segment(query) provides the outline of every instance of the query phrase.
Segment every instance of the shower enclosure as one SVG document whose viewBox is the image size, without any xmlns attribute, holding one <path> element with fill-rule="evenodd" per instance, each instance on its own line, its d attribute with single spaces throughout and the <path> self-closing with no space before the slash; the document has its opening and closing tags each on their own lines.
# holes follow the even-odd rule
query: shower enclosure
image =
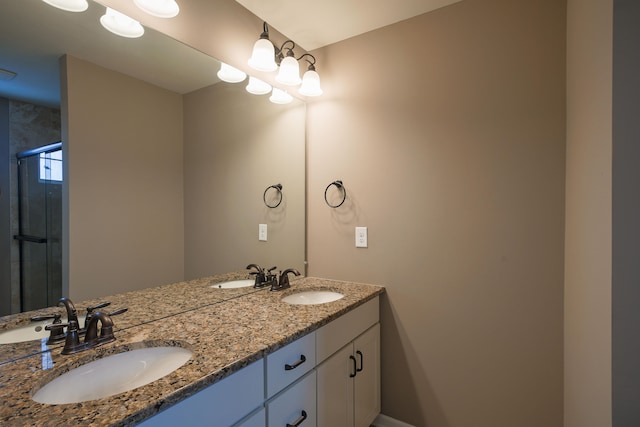
<svg viewBox="0 0 640 427">
<path fill-rule="evenodd" d="M 55 305 L 62 295 L 62 247 L 61 243 L 62 231 L 62 156 L 61 142 L 21 152 L 16 155 L 18 168 L 18 234 L 13 237 L 19 243 L 20 311 L 27 311 L 49 306 Z"/>
</svg>

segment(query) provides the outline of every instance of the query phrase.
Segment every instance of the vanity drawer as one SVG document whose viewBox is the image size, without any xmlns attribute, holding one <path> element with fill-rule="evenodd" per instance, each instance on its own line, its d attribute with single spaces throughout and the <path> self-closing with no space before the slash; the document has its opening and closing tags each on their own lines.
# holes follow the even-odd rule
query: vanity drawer
<svg viewBox="0 0 640 427">
<path fill-rule="evenodd" d="M 266 356 L 266 371 L 267 397 L 271 397 L 315 367 L 316 364 L 315 331 Z"/>
<path fill-rule="evenodd" d="M 299 427 L 315 427 L 317 423 L 316 388 L 316 370 L 312 371 L 267 403 L 267 411 L 268 425 L 277 427 L 284 426 L 289 424 L 293 425 L 298 421 L 302 421 Z"/>
</svg>

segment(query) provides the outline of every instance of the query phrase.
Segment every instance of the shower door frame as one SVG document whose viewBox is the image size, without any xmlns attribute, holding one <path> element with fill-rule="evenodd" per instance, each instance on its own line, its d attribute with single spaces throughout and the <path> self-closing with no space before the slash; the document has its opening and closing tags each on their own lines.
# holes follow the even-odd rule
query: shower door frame
<svg viewBox="0 0 640 427">
<path fill-rule="evenodd" d="M 12 237 L 19 242 L 19 272 L 20 300 L 20 311 L 25 311 L 25 295 L 26 291 L 25 286 L 24 262 L 25 254 L 24 243 L 28 242 L 48 245 L 47 237 L 39 237 L 24 234 L 23 213 L 22 186 L 20 181 L 21 177 L 21 161 L 25 160 L 31 157 L 45 153 L 49 153 L 62 150 L 62 141 L 58 142 L 20 152 L 16 154 L 18 183 L 17 188 L 18 228 L 18 234 Z M 47 255 L 46 259 L 47 265 L 47 291 L 50 285 L 49 270 L 49 249 L 47 246 Z"/>
</svg>

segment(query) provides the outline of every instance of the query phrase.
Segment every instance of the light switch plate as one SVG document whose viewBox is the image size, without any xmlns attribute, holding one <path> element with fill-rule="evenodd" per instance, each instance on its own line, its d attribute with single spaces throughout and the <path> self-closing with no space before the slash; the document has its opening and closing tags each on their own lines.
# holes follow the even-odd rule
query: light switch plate
<svg viewBox="0 0 640 427">
<path fill-rule="evenodd" d="M 360 248 L 364 248 L 368 247 L 367 227 L 356 227 L 355 230 L 355 246 Z"/>
<path fill-rule="evenodd" d="M 267 224 L 259 224 L 259 237 L 258 235 L 259 241 L 267 241 Z"/>
</svg>

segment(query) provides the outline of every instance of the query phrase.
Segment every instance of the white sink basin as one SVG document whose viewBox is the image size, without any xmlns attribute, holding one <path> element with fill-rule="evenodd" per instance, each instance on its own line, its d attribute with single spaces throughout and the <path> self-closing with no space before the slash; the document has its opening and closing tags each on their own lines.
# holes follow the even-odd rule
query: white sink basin
<svg viewBox="0 0 640 427">
<path fill-rule="evenodd" d="M 221 289 L 225 289 L 240 288 L 253 286 L 255 282 L 253 279 L 239 279 L 241 280 L 236 280 L 218 283 L 211 285 L 210 284 L 210 288 Z"/>
<path fill-rule="evenodd" d="M 116 354 L 79 366 L 52 380 L 34 393 L 32 398 L 35 402 L 50 404 L 70 404 L 103 398 L 134 389 L 152 382 L 172 372 L 182 366 L 191 358 L 192 354 L 190 350 L 180 347 L 162 346 L 136 349 Z"/>
<path fill-rule="evenodd" d="M 293 293 L 282 298 L 282 301 L 294 305 L 308 305 L 329 303 L 340 299 L 344 297 L 344 295 L 337 292 L 326 290 L 311 290 L 309 291 L 304 291 Z"/>
<path fill-rule="evenodd" d="M 48 339 L 50 335 L 50 331 L 45 330 L 45 326 L 52 323 L 51 319 L 46 321 L 32 322 L 27 325 L 13 328 L 0 333 L 0 344 L 10 344 L 38 340 L 44 338 Z M 78 317 L 80 326 L 84 326 L 84 315 Z M 66 323 L 66 319 L 62 319 L 62 323 Z"/>
</svg>

